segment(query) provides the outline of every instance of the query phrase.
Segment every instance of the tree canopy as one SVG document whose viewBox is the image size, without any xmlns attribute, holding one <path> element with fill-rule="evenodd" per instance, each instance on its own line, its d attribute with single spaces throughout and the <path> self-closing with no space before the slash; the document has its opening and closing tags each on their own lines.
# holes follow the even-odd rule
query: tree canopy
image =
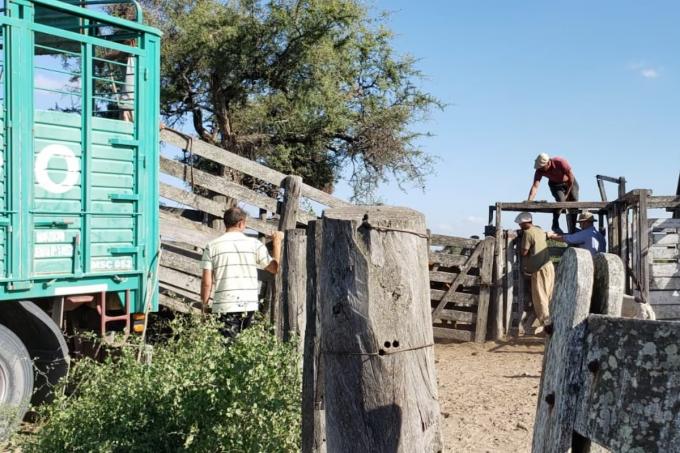
<svg viewBox="0 0 680 453">
<path fill-rule="evenodd" d="M 411 128 L 434 107 L 441 107 L 440 102 L 417 86 L 421 76 L 412 57 L 396 55 L 392 45 L 393 34 L 384 26 L 385 15 L 372 17 L 365 3 L 355 0 L 144 0 L 148 16 L 164 33 L 162 56 L 162 112 L 170 126 L 189 121 L 200 138 L 230 151 L 264 163 L 284 173 L 301 175 L 307 183 L 331 192 L 341 174 L 347 175 L 354 189 L 355 200 L 370 200 L 378 184 L 392 174 L 398 181 L 423 185 L 425 176 L 432 170 L 433 158 L 417 146 L 421 134 Z"/>
</svg>

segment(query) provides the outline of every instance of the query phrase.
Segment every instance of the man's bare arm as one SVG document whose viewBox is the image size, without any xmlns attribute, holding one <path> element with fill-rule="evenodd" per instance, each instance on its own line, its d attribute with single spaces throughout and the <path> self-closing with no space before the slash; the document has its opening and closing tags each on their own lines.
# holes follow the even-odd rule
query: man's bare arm
<svg viewBox="0 0 680 453">
<path fill-rule="evenodd" d="M 568 181 L 567 182 L 568 188 L 567 192 L 565 196 L 565 201 L 568 201 L 568 199 L 572 190 L 575 179 L 575 177 L 571 169 L 570 169 L 567 174 Z"/>
<path fill-rule="evenodd" d="M 277 274 L 280 268 L 281 256 L 282 244 L 284 233 L 279 231 L 275 231 L 271 236 L 272 240 L 272 259 L 270 263 L 264 268 L 264 270 L 273 274 Z"/>
<path fill-rule="evenodd" d="M 211 296 L 213 283 L 213 275 L 212 270 L 204 269 L 202 273 L 201 288 L 201 294 L 202 308 L 205 313 Z"/>
<path fill-rule="evenodd" d="M 540 185 L 540 180 L 535 180 L 537 181 L 534 181 L 531 187 L 528 197 L 528 201 L 533 201 L 537 193 L 538 189 Z"/>
</svg>

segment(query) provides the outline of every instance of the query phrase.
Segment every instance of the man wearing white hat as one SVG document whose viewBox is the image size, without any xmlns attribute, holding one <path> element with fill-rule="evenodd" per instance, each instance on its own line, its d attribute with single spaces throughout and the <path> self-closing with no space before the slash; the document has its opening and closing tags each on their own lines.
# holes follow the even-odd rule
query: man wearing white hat
<svg viewBox="0 0 680 453">
<path fill-rule="evenodd" d="M 592 255 L 606 251 L 605 237 L 594 227 L 595 217 L 589 212 L 583 212 L 578 216 L 578 220 L 580 231 L 572 234 L 563 235 L 552 233 L 548 233 L 548 238 L 567 243 L 590 251 Z"/>
<path fill-rule="evenodd" d="M 534 165 L 535 171 L 534 180 L 529 193 L 528 201 L 533 201 L 535 197 L 540 184 L 541 179 L 544 177 L 548 178 L 548 182 L 551 193 L 557 202 L 572 201 L 578 201 L 579 187 L 573 173 L 572 168 L 566 159 L 561 157 L 550 157 L 547 153 L 542 153 L 537 156 Z M 567 225 L 569 233 L 575 232 L 576 228 L 576 212 L 570 212 L 567 216 Z M 558 209 L 553 212 L 552 230 L 559 234 L 563 234 L 559 226 L 559 217 L 561 210 Z"/>
<path fill-rule="evenodd" d="M 550 259 L 547 243 L 547 235 L 543 230 L 533 224 L 532 214 L 522 211 L 515 220 L 523 231 L 521 250 L 522 258 L 522 265 L 524 273 L 531 275 L 531 291 L 534 310 L 536 317 L 543 326 L 550 324 L 549 311 L 549 304 L 552 296 L 554 281 L 554 267 Z M 524 326 L 526 332 L 528 326 Z"/>
</svg>

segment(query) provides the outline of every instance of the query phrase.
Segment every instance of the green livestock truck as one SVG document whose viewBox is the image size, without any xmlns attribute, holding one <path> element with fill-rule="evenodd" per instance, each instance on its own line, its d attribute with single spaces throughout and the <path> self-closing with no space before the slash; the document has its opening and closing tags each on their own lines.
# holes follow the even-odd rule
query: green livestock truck
<svg viewBox="0 0 680 453">
<path fill-rule="evenodd" d="M 107 339 L 110 331 L 119 331 L 124 336 L 139 328 L 134 324 L 157 306 L 157 264 L 159 253 L 158 208 L 159 98 L 160 32 L 143 24 L 141 10 L 137 3 L 110 6 L 122 0 L 3 0 L 0 21 L 0 412 L 14 411 L 16 420 L 24 414 L 29 403 L 46 399 L 51 385 L 67 373 L 70 353 L 66 335 L 92 329 Z M 106 13 L 119 10 L 124 18 Z"/>
</svg>

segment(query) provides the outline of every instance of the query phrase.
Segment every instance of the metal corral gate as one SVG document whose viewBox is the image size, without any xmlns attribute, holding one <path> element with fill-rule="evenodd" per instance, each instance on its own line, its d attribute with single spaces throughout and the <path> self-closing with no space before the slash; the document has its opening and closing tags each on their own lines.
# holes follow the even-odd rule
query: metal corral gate
<svg viewBox="0 0 680 453">
<path fill-rule="evenodd" d="M 159 32 L 142 24 L 109 16 L 97 10 L 81 8 L 55 0 L 5 0 L 0 21 L 1 44 L 0 175 L 0 300 L 31 299 L 50 296 L 112 292 L 122 297 L 127 292 L 131 297 L 133 311 L 142 310 L 147 273 L 154 263 L 158 248 L 158 208 Z"/>
</svg>

